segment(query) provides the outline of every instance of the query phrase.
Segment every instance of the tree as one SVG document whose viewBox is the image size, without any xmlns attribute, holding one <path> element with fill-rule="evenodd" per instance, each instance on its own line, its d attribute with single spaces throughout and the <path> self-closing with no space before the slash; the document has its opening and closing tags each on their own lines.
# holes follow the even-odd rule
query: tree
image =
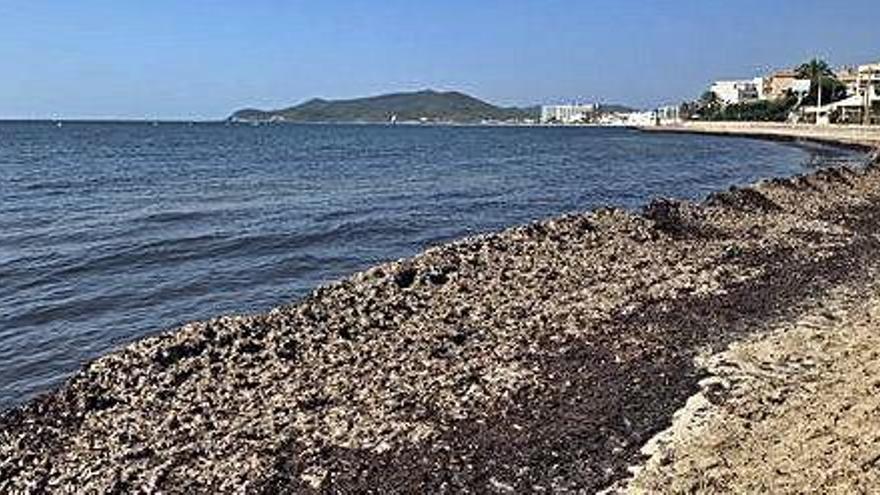
<svg viewBox="0 0 880 495">
<path fill-rule="evenodd" d="M 722 102 L 716 93 L 710 90 L 703 93 L 697 103 L 698 113 L 705 118 L 718 112 L 722 106 Z"/>
<path fill-rule="evenodd" d="M 813 83 L 817 83 L 822 78 L 829 77 L 833 77 L 834 75 L 828 63 L 819 59 L 815 58 L 798 66 L 795 71 L 798 77 L 804 79 L 810 79 Z"/>
<path fill-rule="evenodd" d="M 722 121 L 760 121 L 783 122 L 787 120 L 790 113 L 797 103 L 797 98 L 792 95 L 787 95 L 786 97 L 774 100 L 765 100 L 727 105 L 705 116 L 705 120 Z"/>
<path fill-rule="evenodd" d="M 679 113 L 681 119 L 688 120 L 700 115 L 701 106 L 700 102 L 694 101 L 684 101 L 679 106 Z"/>
<path fill-rule="evenodd" d="M 836 77 L 828 63 L 818 58 L 814 58 L 798 66 L 795 71 L 798 77 L 802 79 L 808 79 L 812 82 L 810 92 L 806 100 L 811 104 L 816 104 L 818 101 L 818 92 L 820 87 L 822 92 L 822 100 L 823 104 L 831 103 L 845 97 L 845 87 Z"/>
<path fill-rule="evenodd" d="M 706 91 L 702 94 L 700 98 L 700 102 L 706 106 L 717 106 L 720 102 L 720 100 L 715 92 L 710 90 L 711 91 Z"/>
</svg>

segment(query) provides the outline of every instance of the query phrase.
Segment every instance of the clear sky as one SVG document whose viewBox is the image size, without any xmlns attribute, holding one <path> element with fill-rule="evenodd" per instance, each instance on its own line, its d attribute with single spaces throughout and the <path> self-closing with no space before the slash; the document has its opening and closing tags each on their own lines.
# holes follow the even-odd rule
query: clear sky
<svg viewBox="0 0 880 495">
<path fill-rule="evenodd" d="M 0 118 L 221 118 L 243 106 L 279 108 L 313 97 L 339 98 L 426 88 L 461 90 L 498 104 L 521 105 L 577 100 L 623 103 L 646 107 L 697 96 L 713 78 L 750 77 L 768 69 L 790 66 L 816 54 L 837 65 L 880 60 L 880 0 L 485 0 L 316 0 L 312 1 L 234 0 L 0 0 Z"/>
</svg>

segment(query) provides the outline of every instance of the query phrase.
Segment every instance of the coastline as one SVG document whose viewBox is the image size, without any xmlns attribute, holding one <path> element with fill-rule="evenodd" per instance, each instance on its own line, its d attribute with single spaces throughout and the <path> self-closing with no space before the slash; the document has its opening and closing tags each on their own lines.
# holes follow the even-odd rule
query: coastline
<svg viewBox="0 0 880 495">
<path fill-rule="evenodd" d="M 628 466 L 642 459 L 641 448 L 699 388 L 706 373 L 693 359 L 799 315 L 825 293 L 845 287 L 866 287 L 879 263 L 880 171 L 875 164 L 863 170 L 835 169 L 718 193 L 699 204 L 657 199 L 640 215 L 612 209 L 559 217 L 430 249 L 417 257 L 381 265 L 320 289 L 301 302 L 260 315 L 216 318 L 139 341 L 89 364 L 60 389 L 2 415 L 0 433 L 0 491 L 78 488 L 102 491 L 147 487 L 172 492 L 211 490 L 269 492 L 325 490 L 422 491 L 594 491 L 626 477 Z"/>
<path fill-rule="evenodd" d="M 880 126 L 831 125 L 817 126 L 809 124 L 796 124 L 761 122 L 713 122 L 685 121 L 677 124 L 641 127 L 637 128 L 643 132 L 701 134 L 744 137 L 752 137 L 769 140 L 786 141 L 796 141 L 801 140 L 853 148 L 864 151 L 880 151 Z"/>
</svg>

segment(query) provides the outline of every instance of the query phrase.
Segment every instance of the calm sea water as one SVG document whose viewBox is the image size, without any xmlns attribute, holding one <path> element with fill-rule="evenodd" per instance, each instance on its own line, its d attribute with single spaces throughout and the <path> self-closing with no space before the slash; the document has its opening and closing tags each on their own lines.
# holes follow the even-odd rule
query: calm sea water
<svg viewBox="0 0 880 495">
<path fill-rule="evenodd" d="M 222 314 L 261 311 L 297 298 L 318 285 L 382 261 L 414 254 L 427 246 L 474 233 L 490 231 L 552 215 L 606 205 L 637 207 L 656 195 L 697 199 L 714 190 L 767 177 L 798 173 L 818 159 L 854 159 L 853 153 L 822 147 L 807 148 L 745 139 L 646 134 L 624 129 L 337 126 L 229 126 L 221 124 L 178 124 L 14 123 L 0 123 L 0 410 L 51 388 L 90 359 L 145 335 L 188 321 Z"/>
</svg>

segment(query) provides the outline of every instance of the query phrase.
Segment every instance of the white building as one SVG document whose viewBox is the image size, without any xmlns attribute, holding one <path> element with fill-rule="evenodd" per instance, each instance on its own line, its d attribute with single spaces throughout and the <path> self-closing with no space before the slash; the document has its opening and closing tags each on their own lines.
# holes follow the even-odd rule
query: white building
<svg viewBox="0 0 880 495">
<path fill-rule="evenodd" d="M 658 107 L 653 113 L 656 126 L 657 125 L 673 125 L 681 122 L 680 113 L 680 107 L 676 105 L 669 105 L 665 106 Z"/>
<path fill-rule="evenodd" d="M 880 62 L 876 63 L 859 65 L 855 89 L 852 94 L 858 95 L 863 97 L 867 108 L 871 108 L 876 102 L 880 101 Z"/>
<path fill-rule="evenodd" d="M 625 124 L 630 126 L 641 127 L 654 126 L 657 122 L 657 114 L 653 111 L 645 111 L 641 112 L 633 112 L 626 115 Z"/>
<path fill-rule="evenodd" d="M 858 70 L 860 80 L 866 83 L 875 85 L 880 84 L 880 62 L 875 63 L 859 65 Z"/>
<path fill-rule="evenodd" d="M 808 121 L 826 125 L 831 122 L 833 116 L 837 123 L 871 124 L 880 123 L 880 116 L 877 111 L 880 106 L 880 63 L 860 65 L 856 68 L 846 68 L 836 72 L 836 78 L 846 85 L 848 97 L 842 100 L 825 104 L 821 107 L 812 106 L 806 107 L 802 110 Z"/>
<path fill-rule="evenodd" d="M 713 83 L 710 89 L 724 104 L 735 104 L 759 100 L 762 97 L 764 90 L 763 78 L 758 77 L 750 80 L 724 80 Z"/>
<path fill-rule="evenodd" d="M 880 63 L 875 63 L 871 64 L 864 64 L 857 67 L 847 67 L 835 72 L 835 76 L 847 87 L 847 95 L 864 94 L 866 89 L 872 86 L 876 86 L 880 85 Z"/>
<path fill-rule="evenodd" d="M 541 122 L 544 123 L 554 122 L 566 124 L 585 122 L 599 109 L 597 104 L 576 104 L 572 105 L 546 105 L 541 107 Z"/>
</svg>

